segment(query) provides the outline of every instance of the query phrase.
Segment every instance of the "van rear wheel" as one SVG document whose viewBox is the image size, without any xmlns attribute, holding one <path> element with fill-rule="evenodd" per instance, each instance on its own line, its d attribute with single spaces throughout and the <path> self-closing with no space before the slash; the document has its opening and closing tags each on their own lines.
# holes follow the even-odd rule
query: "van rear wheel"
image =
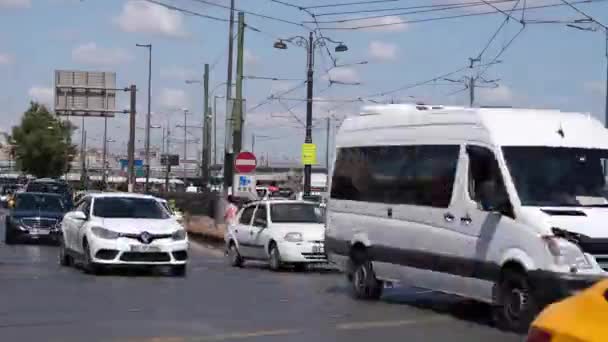
<svg viewBox="0 0 608 342">
<path fill-rule="evenodd" d="M 351 283 L 352 294 L 356 299 L 369 300 L 377 300 L 381 298 L 383 287 L 383 283 L 377 279 L 370 260 L 365 259 L 356 263 L 354 263 L 353 272 L 349 279 Z"/>
</svg>

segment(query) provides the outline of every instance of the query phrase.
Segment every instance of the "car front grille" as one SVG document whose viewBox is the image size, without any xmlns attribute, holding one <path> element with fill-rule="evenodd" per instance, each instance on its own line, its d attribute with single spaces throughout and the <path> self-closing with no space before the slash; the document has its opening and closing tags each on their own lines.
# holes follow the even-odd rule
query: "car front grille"
<svg viewBox="0 0 608 342">
<path fill-rule="evenodd" d="M 123 237 L 133 239 L 145 244 L 148 244 L 155 240 L 171 238 L 173 234 L 149 234 L 148 236 L 148 240 L 144 241 L 141 234 L 121 233 L 120 236 Z"/>
<path fill-rule="evenodd" d="M 21 220 L 21 224 L 27 228 L 32 229 L 50 229 L 54 228 L 58 221 L 57 219 L 41 218 L 22 218 Z"/>
<path fill-rule="evenodd" d="M 132 262 L 169 262 L 171 259 L 168 253 L 162 252 L 123 252 L 120 258 L 121 261 Z"/>
<path fill-rule="evenodd" d="M 99 259 L 108 260 L 113 260 L 116 256 L 118 253 L 118 251 L 116 250 L 102 249 L 96 253 L 95 257 Z"/>
<path fill-rule="evenodd" d="M 308 260 L 316 260 L 323 261 L 327 259 L 327 258 L 326 254 L 322 253 L 300 253 Z"/>
</svg>

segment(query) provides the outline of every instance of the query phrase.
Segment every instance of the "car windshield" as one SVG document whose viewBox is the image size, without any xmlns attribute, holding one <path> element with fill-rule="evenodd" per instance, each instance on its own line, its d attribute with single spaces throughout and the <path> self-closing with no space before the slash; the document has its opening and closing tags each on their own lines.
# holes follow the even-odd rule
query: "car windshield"
<svg viewBox="0 0 608 342">
<path fill-rule="evenodd" d="M 24 211 L 35 210 L 39 211 L 64 212 L 64 206 L 61 200 L 58 196 L 55 196 L 40 194 L 20 193 L 16 199 L 15 210 Z"/>
<path fill-rule="evenodd" d="M 31 182 L 33 183 L 28 184 L 27 189 L 28 192 L 43 192 L 52 193 L 63 194 L 68 192 L 68 188 L 65 184 L 57 183 Z"/>
<path fill-rule="evenodd" d="M 166 219 L 170 217 L 166 211 L 155 199 L 119 197 L 104 197 L 102 198 L 95 198 L 93 206 L 93 215 L 98 217 L 109 218 L 136 218 L 159 219 Z"/>
<path fill-rule="evenodd" d="M 276 203 L 270 205 L 271 220 L 275 223 L 321 223 L 322 221 L 321 209 L 316 205 L 309 203 Z"/>
<path fill-rule="evenodd" d="M 604 165 L 608 158 L 608 150 L 588 149 L 556 147 L 504 147 L 503 152 L 521 202 L 525 206 L 608 206 L 608 195 L 604 170 Z"/>
</svg>

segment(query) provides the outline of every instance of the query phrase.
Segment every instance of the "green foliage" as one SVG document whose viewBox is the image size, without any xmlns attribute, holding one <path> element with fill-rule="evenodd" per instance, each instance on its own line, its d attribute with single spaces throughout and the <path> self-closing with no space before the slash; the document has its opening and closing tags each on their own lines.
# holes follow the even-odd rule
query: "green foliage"
<svg viewBox="0 0 608 342">
<path fill-rule="evenodd" d="M 67 171 L 76 151 L 75 146 L 71 144 L 71 136 L 74 129 L 69 121 L 61 121 L 44 106 L 35 102 L 31 102 L 30 107 L 24 114 L 20 125 L 13 127 L 11 138 L 15 146 L 15 155 L 18 167 L 23 171 L 38 177 L 58 177 Z"/>
</svg>

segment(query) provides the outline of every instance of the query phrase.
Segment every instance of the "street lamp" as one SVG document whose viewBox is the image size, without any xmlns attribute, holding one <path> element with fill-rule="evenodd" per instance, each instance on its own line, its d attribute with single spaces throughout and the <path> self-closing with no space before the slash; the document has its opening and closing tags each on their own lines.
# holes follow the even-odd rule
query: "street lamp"
<svg viewBox="0 0 608 342">
<path fill-rule="evenodd" d="M 307 100 L 306 123 L 306 127 L 305 144 L 312 144 L 312 123 L 313 95 L 314 49 L 321 46 L 325 46 L 329 43 L 336 44 L 335 52 L 343 52 L 348 51 L 348 47 L 343 42 L 333 40 L 323 36 L 313 39 L 313 32 L 310 32 L 308 39 L 301 36 L 297 36 L 286 39 L 280 39 L 273 44 L 274 48 L 284 50 L 288 48 L 286 42 L 293 43 L 298 46 L 305 48 L 307 52 Z M 312 166 L 308 161 L 304 161 L 304 195 L 309 197 L 311 189 L 311 176 Z"/>
<path fill-rule="evenodd" d="M 147 48 L 149 57 L 148 60 L 148 106 L 147 111 L 146 122 L 145 155 L 145 161 L 146 165 L 145 170 L 146 170 L 145 185 L 145 192 L 148 192 L 149 188 L 150 159 L 150 132 L 151 110 L 151 66 L 152 48 L 152 44 L 136 44 L 137 47 Z"/>
</svg>

